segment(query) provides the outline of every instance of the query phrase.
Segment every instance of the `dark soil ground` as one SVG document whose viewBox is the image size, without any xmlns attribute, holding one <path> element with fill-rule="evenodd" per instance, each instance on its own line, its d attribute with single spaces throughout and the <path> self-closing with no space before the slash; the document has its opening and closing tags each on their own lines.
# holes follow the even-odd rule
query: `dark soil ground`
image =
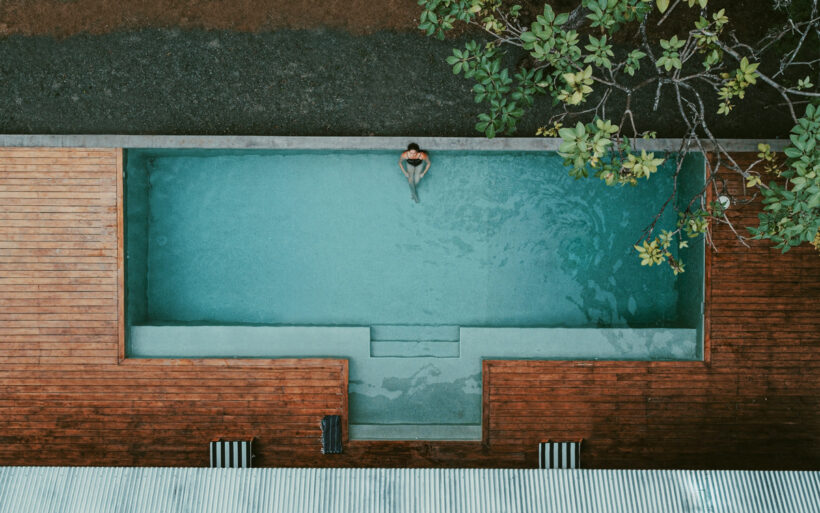
<svg viewBox="0 0 820 513">
<path fill-rule="evenodd" d="M 319 30 L 246 33 L 170 29 L 149 30 L 93 36 L 84 35 L 58 40 L 48 37 L 12 37 L 0 43 L 0 131 L 7 133 L 94 133 L 344 135 L 383 135 L 406 134 L 471 135 L 479 107 L 472 102 L 469 83 L 452 74 L 443 59 L 450 53 L 450 45 L 408 33 L 382 32 L 358 37 L 339 31 Z"/>
<path fill-rule="evenodd" d="M 437 41 L 415 32 L 419 10 L 414 0 L 386 0 L 375 5 L 365 0 L 294 1 L 238 0 L 227 1 L 137 0 L 122 3 L 109 0 L 0 0 L 0 133 L 240 134 L 311 135 L 407 135 L 478 136 L 473 127 L 482 106 L 471 101 L 470 82 L 454 75 L 444 60 L 463 39 Z M 749 95 L 737 111 L 713 126 L 721 137 L 773 137 L 787 134 L 790 122 L 779 107 L 765 108 L 771 97 Z M 682 135 L 672 105 L 662 105 L 658 111 L 641 114 L 642 127 L 670 137 Z M 530 136 L 550 117 L 550 102 L 543 97 L 519 124 L 518 136 Z M 761 31 L 759 24 L 748 30 Z"/>
<path fill-rule="evenodd" d="M 342 29 L 357 34 L 367 33 L 379 30 L 403 30 L 417 26 L 420 9 L 415 0 L 0 0 L 0 34 L 49 35 L 64 37 L 79 33 L 102 34 L 111 32 L 147 28 L 211 29 L 250 32 L 283 28 L 306 29 L 321 27 Z"/>
</svg>

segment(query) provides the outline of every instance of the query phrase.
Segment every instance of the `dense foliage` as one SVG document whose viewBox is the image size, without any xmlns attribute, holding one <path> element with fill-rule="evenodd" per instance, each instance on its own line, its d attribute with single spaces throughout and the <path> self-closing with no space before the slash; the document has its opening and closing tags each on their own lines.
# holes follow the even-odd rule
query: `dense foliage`
<svg viewBox="0 0 820 513">
<path fill-rule="evenodd" d="M 820 65 L 820 22 L 817 0 L 798 6 L 787 1 L 777 0 L 774 7 L 787 13 L 788 23 L 772 29 L 760 42 L 742 42 L 729 30 L 730 20 L 724 9 L 712 11 L 704 0 L 622 0 L 581 0 L 571 12 L 557 13 L 549 3 L 536 15 L 525 19 L 521 5 L 501 0 L 421 0 L 420 30 L 439 39 L 458 22 L 476 26 L 491 36 L 490 43 L 469 42 L 446 60 L 455 73 L 473 81 L 474 100 L 488 107 L 478 118 L 475 128 L 489 137 L 515 132 L 518 121 L 541 94 L 551 98 L 556 111 L 537 134 L 562 138 L 559 151 L 572 176 L 578 179 L 594 176 L 610 186 L 636 185 L 652 175 L 670 157 L 675 163 L 673 194 L 647 227 L 635 247 L 644 266 L 667 263 L 676 274 L 685 266 L 673 253 L 686 245 L 686 239 L 703 235 L 711 245 L 710 223 L 727 223 L 745 244 L 745 236 L 735 229 L 725 211 L 730 204 L 747 202 L 762 193 L 767 209 L 752 232 L 755 238 L 768 238 L 784 249 L 820 238 L 818 231 L 818 159 L 817 102 L 820 97 L 816 84 Z M 741 104 L 749 88 L 764 85 L 778 92 L 795 123 L 785 164 L 765 146 L 754 164 L 742 169 L 711 132 L 708 122 L 716 116 L 729 114 Z M 633 105 L 643 101 L 657 110 L 663 95 L 669 96 L 686 129 L 675 155 L 656 154 L 642 149 L 641 139 L 655 138 L 655 133 L 640 129 Z M 707 186 L 691 198 L 677 198 L 677 183 L 686 153 L 701 152 L 707 161 Z M 698 19 L 687 32 L 649 37 L 648 25 L 657 34 L 675 9 L 698 8 Z M 741 194 L 731 192 L 717 170 L 727 168 L 743 175 L 745 188 Z M 679 221 L 674 230 L 656 233 L 655 225 L 667 207 L 677 210 Z M 514 47 L 526 52 L 529 57 L 514 68 L 505 67 L 504 55 Z M 723 201 L 707 201 L 709 187 L 713 197 Z M 766 184 L 763 176 L 773 173 L 773 180 Z"/>
<path fill-rule="evenodd" d="M 762 188 L 764 212 L 759 215 L 760 222 L 759 227 L 749 229 L 757 239 L 766 238 L 771 240 L 785 252 L 791 247 L 797 246 L 805 242 L 812 243 L 820 252 L 820 152 L 817 147 L 820 143 L 820 107 L 809 105 L 804 116 L 792 130 L 790 139 L 792 144 L 784 150 L 787 160 L 783 166 L 776 164 L 776 157 L 767 145 L 760 145 L 760 158 L 769 163 L 768 172 L 783 180 L 771 182 L 768 188 Z"/>
</svg>

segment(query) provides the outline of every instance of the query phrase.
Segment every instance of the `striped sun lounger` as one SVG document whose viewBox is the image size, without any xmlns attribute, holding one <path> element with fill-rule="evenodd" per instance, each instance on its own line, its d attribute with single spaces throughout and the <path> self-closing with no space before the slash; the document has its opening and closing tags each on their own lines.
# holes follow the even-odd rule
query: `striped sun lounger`
<svg viewBox="0 0 820 513">
<path fill-rule="evenodd" d="M 580 456 L 581 440 L 570 442 L 557 442 L 549 441 L 539 443 L 538 449 L 539 453 L 539 469 L 573 469 L 580 468 Z"/>
<path fill-rule="evenodd" d="M 210 442 L 210 468 L 248 468 L 252 467 L 252 439 L 250 440 L 217 440 Z"/>
</svg>

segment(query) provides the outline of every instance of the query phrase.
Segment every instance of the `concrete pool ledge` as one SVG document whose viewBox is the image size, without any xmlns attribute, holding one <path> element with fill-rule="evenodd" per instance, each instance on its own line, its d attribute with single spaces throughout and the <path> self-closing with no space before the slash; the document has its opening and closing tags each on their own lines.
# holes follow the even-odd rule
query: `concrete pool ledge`
<svg viewBox="0 0 820 513">
<path fill-rule="evenodd" d="M 305 150 L 392 150 L 403 149 L 411 140 L 432 151 L 456 150 L 461 151 L 556 151 L 561 142 L 560 138 L 502 138 L 488 139 L 481 137 L 423 137 L 407 136 L 389 137 L 259 136 L 144 135 L 95 134 L 91 135 L 49 134 L 15 135 L 0 135 L 0 147 L 62 147 L 85 148 L 169 148 L 212 149 Z M 758 143 L 768 143 L 774 151 L 782 151 L 790 141 L 779 139 L 718 139 L 718 143 L 728 152 L 756 152 Z M 674 138 L 648 140 L 635 140 L 636 148 L 651 151 L 679 151 L 682 139 Z M 705 144 L 706 149 L 711 150 L 713 145 Z"/>
<path fill-rule="evenodd" d="M 134 358 L 311 358 L 318 357 L 372 359 L 384 357 L 371 354 L 371 327 L 321 326 L 137 325 L 130 328 L 128 356 Z M 690 361 L 701 359 L 701 351 L 696 328 L 578 328 L 518 327 L 460 327 L 459 340 L 442 342 L 459 344 L 460 350 L 454 359 L 515 359 Z M 409 345 L 426 341 L 405 340 Z"/>
</svg>

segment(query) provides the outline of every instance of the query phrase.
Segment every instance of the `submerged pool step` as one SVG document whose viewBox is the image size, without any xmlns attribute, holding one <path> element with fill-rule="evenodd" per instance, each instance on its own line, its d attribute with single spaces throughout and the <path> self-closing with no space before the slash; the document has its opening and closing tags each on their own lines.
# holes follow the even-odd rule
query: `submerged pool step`
<svg viewBox="0 0 820 513">
<path fill-rule="evenodd" d="M 456 341 L 409 341 L 402 340 L 398 341 L 371 341 L 370 346 L 370 357 L 391 357 L 406 358 L 425 357 L 448 358 L 458 358 L 460 355 L 460 343 Z"/>
<path fill-rule="evenodd" d="M 349 439 L 354 440 L 387 440 L 398 441 L 421 440 L 457 441 L 480 441 L 482 436 L 482 428 L 481 424 L 473 425 L 441 424 L 349 424 Z"/>
<path fill-rule="evenodd" d="M 457 342 L 460 338 L 460 327 L 452 325 L 372 325 L 370 329 L 371 341 L 418 341 L 422 340 L 427 341 L 444 341 Z"/>
<path fill-rule="evenodd" d="M 406 358 L 419 357 L 458 358 L 460 354 L 460 326 L 416 325 L 377 325 L 371 327 L 371 340 L 370 349 L 371 357 L 393 357 Z"/>
</svg>

